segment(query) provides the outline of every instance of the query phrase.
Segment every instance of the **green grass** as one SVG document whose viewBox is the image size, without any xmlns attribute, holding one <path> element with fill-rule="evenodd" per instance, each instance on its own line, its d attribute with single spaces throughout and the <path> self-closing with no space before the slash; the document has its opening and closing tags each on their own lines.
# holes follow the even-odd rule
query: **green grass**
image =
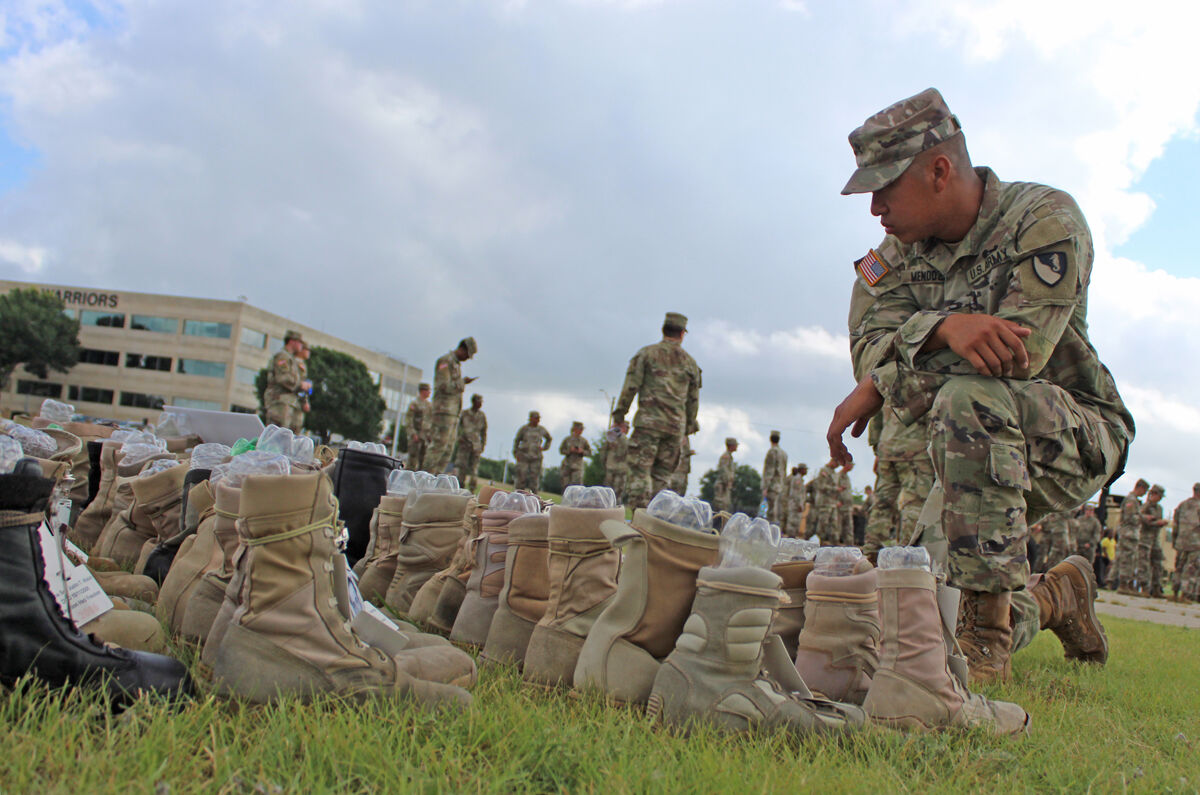
<svg viewBox="0 0 1200 795">
<path fill-rule="evenodd" d="M 0 698 L 5 741 L 0 767 L 0 791 L 7 792 L 462 792 L 784 792 L 1044 792 L 1196 792 L 1200 777 L 1200 631 L 1106 618 L 1113 653 L 1107 668 L 1083 667 L 1063 661 L 1057 640 L 1047 632 L 1016 657 L 1013 683 L 987 692 L 1019 702 L 1035 717 L 1031 737 L 1014 741 L 975 733 L 904 734 L 875 728 L 841 739 L 797 739 L 779 734 L 728 738 L 703 729 L 686 739 L 653 727 L 640 711 L 611 706 L 598 697 L 527 687 L 512 670 L 482 669 L 472 710 L 458 715 L 435 715 L 392 700 L 357 708 L 333 700 L 259 707 L 204 696 L 177 711 L 144 701 L 120 716 L 110 716 L 97 698 L 26 685 Z M 193 660 L 194 648 L 181 647 L 180 655 Z"/>
</svg>

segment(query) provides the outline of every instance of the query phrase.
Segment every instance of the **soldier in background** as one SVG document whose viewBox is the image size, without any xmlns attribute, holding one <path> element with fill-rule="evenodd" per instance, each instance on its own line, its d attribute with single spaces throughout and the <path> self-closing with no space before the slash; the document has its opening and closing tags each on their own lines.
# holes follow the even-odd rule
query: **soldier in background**
<svg viewBox="0 0 1200 795">
<path fill-rule="evenodd" d="M 738 441 L 733 436 L 725 439 L 726 450 L 719 458 L 714 485 L 714 494 L 712 504 L 714 512 L 733 512 L 732 497 L 736 468 L 732 454 L 738 450 Z"/>
<path fill-rule="evenodd" d="M 436 362 L 430 438 L 426 449 L 425 470 L 435 474 L 443 472 L 450 461 L 459 416 L 462 410 L 462 396 L 466 385 L 476 381 L 475 377 L 463 377 L 461 373 L 461 363 L 472 358 L 477 353 L 477 345 L 473 337 L 467 337 L 460 341 L 456 348 L 440 357 Z"/>
<path fill-rule="evenodd" d="M 528 423 L 519 429 L 514 439 L 513 452 L 516 463 L 514 489 L 524 489 L 535 493 L 539 490 L 544 452 L 550 448 L 552 438 L 548 431 L 540 425 L 540 412 L 531 410 Z"/>
<path fill-rule="evenodd" d="M 1138 546 L 1141 527 L 1141 497 L 1146 494 L 1149 487 L 1148 481 L 1139 478 L 1134 487 L 1121 503 L 1119 524 L 1117 530 L 1117 544 L 1115 565 L 1110 568 L 1109 580 L 1116 582 L 1118 594 L 1135 595 L 1134 583 L 1145 578 L 1138 570 Z"/>
<path fill-rule="evenodd" d="M 868 515 L 863 551 L 872 561 L 885 542 L 893 540 L 906 545 L 913 536 L 922 507 L 932 488 L 934 479 L 933 465 L 927 450 L 929 429 L 927 420 L 922 417 L 906 427 L 890 409 L 884 409 L 871 423 L 880 429 L 875 446 L 876 468 L 875 501 Z"/>
<path fill-rule="evenodd" d="M 809 487 L 816 517 L 815 525 L 812 529 L 818 536 L 824 546 L 839 545 L 840 533 L 838 508 L 839 504 L 838 475 L 835 463 L 831 460 L 820 469 Z"/>
<path fill-rule="evenodd" d="M 1047 515 L 1043 520 L 1042 524 L 1046 547 L 1044 567 L 1047 572 L 1056 566 L 1073 553 L 1069 524 L 1069 512 L 1055 512 Z"/>
<path fill-rule="evenodd" d="M 1181 503 L 1174 512 L 1173 543 L 1176 554 L 1173 576 L 1175 588 L 1175 597 L 1177 601 L 1192 602 L 1200 601 L 1200 482 L 1193 485 L 1193 495 Z"/>
<path fill-rule="evenodd" d="M 569 485 L 582 485 L 584 470 L 584 458 L 593 454 L 590 445 L 587 439 L 583 436 L 584 424 L 578 420 L 572 423 L 571 433 L 561 441 L 559 452 L 564 456 L 560 469 L 561 481 L 561 486 L 564 491 Z"/>
<path fill-rule="evenodd" d="M 487 434 L 487 418 L 482 410 L 483 398 L 478 393 L 471 396 L 471 408 L 464 411 L 460 417 L 455 468 L 460 482 L 464 488 L 475 492 L 477 485 L 477 471 L 480 458 L 486 446 Z"/>
<path fill-rule="evenodd" d="M 613 489 L 619 500 L 623 501 L 627 467 L 628 433 L 628 423 L 623 421 L 610 427 L 606 434 L 602 450 L 605 472 L 605 485 Z"/>
<path fill-rule="evenodd" d="M 296 391 L 300 401 L 300 408 L 294 417 L 290 428 L 294 434 L 301 434 L 306 416 L 311 410 L 311 405 L 309 401 L 309 395 L 311 391 L 311 380 L 308 376 L 307 364 L 312 352 L 308 344 L 304 343 L 297 357 L 301 370 L 301 387 Z"/>
<path fill-rule="evenodd" d="M 289 329 L 284 336 L 284 347 L 273 356 L 267 377 L 267 383 L 263 399 L 267 424 L 274 424 L 282 428 L 291 428 L 296 422 L 297 414 L 302 419 L 302 403 L 298 393 L 311 388 L 311 382 L 303 378 L 304 368 L 298 355 L 305 346 L 301 333 Z"/>
<path fill-rule="evenodd" d="M 762 485 L 762 496 L 768 500 L 768 521 L 775 524 L 781 524 L 785 519 L 785 498 L 787 483 L 787 454 L 779 445 L 781 435 L 779 431 L 775 430 L 770 433 L 770 446 L 764 458 Z"/>
<path fill-rule="evenodd" d="M 1163 516 L 1161 499 L 1166 492 L 1161 485 L 1155 484 L 1150 490 L 1141 512 L 1141 526 L 1138 545 L 1138 556 L 1139 588 L 1144 596 L 1158 598 L 1162 597 L 1163 553 L 1160 540 L 1161 528 L 1169 523 Z"/>
<path fill-rule="evenodd" d="M 837 542 L 844 546 L 854 546 L 853 519 L 853 511 L 854 507 L 853 494 L 849 473 L 853 468 L 853 462 L 848 460 L 837 474 Z"/>
<path fill-rule="evenodd" d="M 679 463 L 671 478 L 669 488 L 681 495 L 685 494 L 690 473 L 691 463 L 691 457 L 696 454 L 691 447 L 689 438 L 685 435 L 681 438 Z"/>
<path fill-rule="evenodd" d="M 808 469 L 806 464 L 802 463 L 793 467 L 788 479 L 787 492 L 787 508 L 785 516 L 785 524 L 780 529 L 790 537 L 803 537 L 805 533 L 805 510 L 807 503 L 807 492 L 805 479 L 807 475 Z"/>
<path fill-rule="evenodd" d="M 1070 523 L 1070 531 L 1075 547 L 1075 552 L 1089 562 L 1095 562 L 1099 550 L 1100 539 L 1103 535 L 1103 528 L 1099 520 L 1095 515 L 1095 507 L 1089 504 L 1082 507 Z M 1103 578 L 1098 576 L 1098 580 L 1102 582 Z"/>
<path fill-rule="evenodd" d="M 664 318 L 661 341 L 641 348 L 629 362 L 623 386 L 612 415 L 612 423 L 622 422 L 636 395 L 638 402 L 638 412 L 634 419 L 628 454 L 629 466 L 626 487 L 627 504 L 635 508 L 646 507 L 652 495 L 667 487 L 678 464 L 681 437 L 697 432 L 698 393 L 701 387 L 701 370 L 692 357 L 681 346 L 687 331 L 687 317 L 670 311 Z"/>
<path fill-rule="evenodd" d="M 406 410 L 405 423 L 407 438 L 407 467 L 411 470 L 422 470 L 432 419 L 432 407 L 429 400 L 431 389 L 429 384 L 423 382 L 418 385 L 418 397 L 410 402 Z"/>
</svg>

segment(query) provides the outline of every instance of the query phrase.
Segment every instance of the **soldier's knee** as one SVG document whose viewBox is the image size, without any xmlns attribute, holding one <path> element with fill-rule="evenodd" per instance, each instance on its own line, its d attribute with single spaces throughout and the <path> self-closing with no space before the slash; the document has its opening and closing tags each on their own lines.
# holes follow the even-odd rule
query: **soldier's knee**
<svg viewBox="0 0 1200 795">
<path fill-rule="evenodd" d="M 1010 389 L 1002 379 L 982 376 L 963 375 L 951 377 L 939 390 L 930 408 L 931 418 L 935 421 L 973 421 L 986 426 L 1003 423 L 1016 416 L 1016 405 Z"/>
</svg>

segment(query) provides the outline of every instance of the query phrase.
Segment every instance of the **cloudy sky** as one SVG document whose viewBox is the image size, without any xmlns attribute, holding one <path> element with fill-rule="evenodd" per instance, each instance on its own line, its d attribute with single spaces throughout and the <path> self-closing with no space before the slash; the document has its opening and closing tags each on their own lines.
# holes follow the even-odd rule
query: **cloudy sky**
<svg viewBox="0 0 1200 795">
<path fill-rule="evenodd" d="M 577 417 L 598 434 L 633 351 L 655 340 L 665 310 L 690 316 L 687 346 L 705 371 L 694 476 L 714 465 L 725 435 L 743 440 L 739 460 L 761 466 L 768 431 L 779 427 L 792 459 L 820 465 L 831 410 L 852 386 L 845 321 L 854 260 L 882 237 L 865 198 L 838 195 L 854 163 L 845 136 L 868 115 L 898 99 L 936 85 L 964 124 L 974 159 L 1007 180 L 1041 181 L 1072 192 L 1089 218 L 1098 250 L 1089 302 L 1092 338 L 1139 422 L 1124 487 L 1137 475 L 1164 483 L 1173 506 L 1200 476 L 1200 270 L 1191 232 L 1200 162 L 1200 70 L 1193 57 L 1196 10 L 1176 2 L 871 0 L 838 3 L 815 0 L 327 0 L 194 2 L 7 0 L 0 4 L 0 277 L 229 299 L 245 294 L 252 303 L 431 369 L 435 359 L 468 333 L 479 339 L 480 354 L 463 368 L 485 398 L 492 431 L 488 455 L 502 456 L 529 408 L 538 408 L 557 440 Z M 871 481 L 869 465 L 853 473 L 856 489 Z M 868 465 L 870 450 L 860 441 L 851 450 Z"/>
</svg>

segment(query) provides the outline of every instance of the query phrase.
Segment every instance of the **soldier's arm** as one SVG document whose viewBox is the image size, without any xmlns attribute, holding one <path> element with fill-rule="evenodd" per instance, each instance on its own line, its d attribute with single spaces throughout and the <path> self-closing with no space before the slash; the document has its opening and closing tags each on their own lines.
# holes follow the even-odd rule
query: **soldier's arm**
<svg viewBox="0 0 1200 795">
<path fill-rule="evenodd" d="M 544 438 L 543 451 L 549 450 L 551 446 L 552 441 L 552 437 L 550 433 L 544 428 L 542 428 L 542 434 Z"/>
<path fill-rule="evenodd" d="M 590 442 L 586 439 L 582 439 L 582 454 L 586 456 L 592 456 L 592 450 L 590 446 Z"/>
<path fill-rule="evenodd" d="M 486 449 L 487 431 L 488 429 L 486 416 L 482 416 L 482 424 L 480 438 L 480 452 Z"/>
<path fill-rule="evenodd" d="M 569 454 L 569 445 L 570 437 L 565 437 L 560 443 L 559 453 L 563 455 Z"/>
<path fill-rule="evenodd" d="M 449 391 L 453 391 L 454 379 L 451 371 L 452 369 L 445 357 L 441 357 L 438 361 L 436 365 L 434 385 L 434 390 L 435 394 L 444 394 Z"/>
<path fill-rule="evenodd" d="M 514 438 L 512 452 L 515 459 L 518 455 L 521 437 L 521 431 L 519 430 Z"/>
<path fill-rule="evenodd" d="M 689 386 L 685 409 L 686 423 L 685 434 L 690 435 L 699 431 L 698 420 L 699 391 L 702 385 L 702 370 L 696 365 L 694 376 Z"/>
<path fill-rule="evenodd" d="M 634 398 L 638 394 L 644 379 L 645 357 L 640 350 L 630 361 L 623 386 L 612 414 L 613 423 L 623 421 Z"/>
</svg>

